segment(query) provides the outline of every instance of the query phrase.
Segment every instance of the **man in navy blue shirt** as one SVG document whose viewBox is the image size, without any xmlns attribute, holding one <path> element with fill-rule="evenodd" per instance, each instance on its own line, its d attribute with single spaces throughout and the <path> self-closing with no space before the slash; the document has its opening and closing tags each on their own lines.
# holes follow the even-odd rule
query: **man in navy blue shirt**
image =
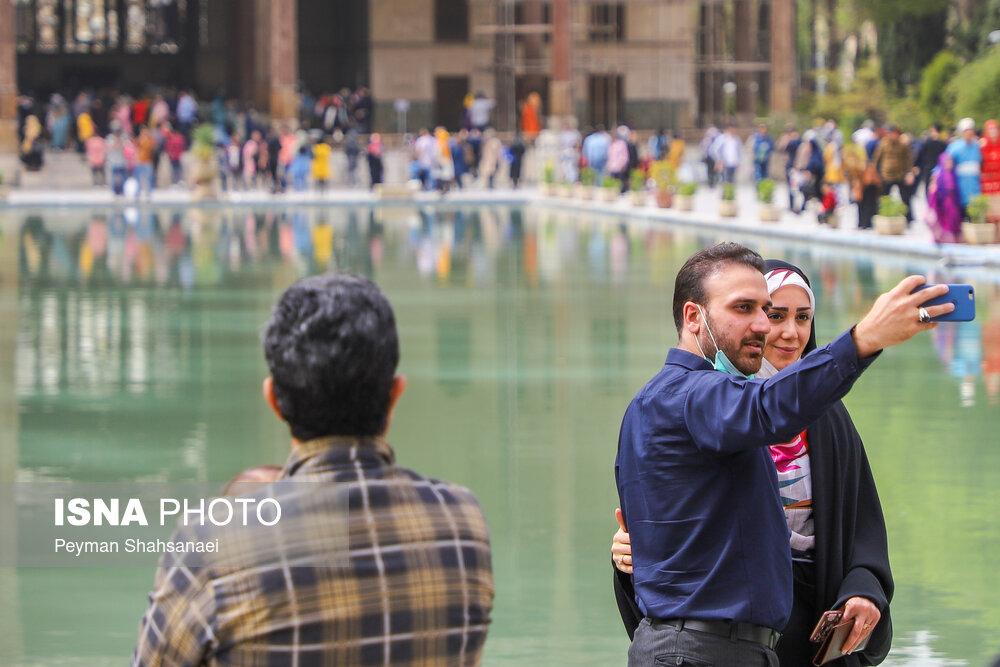
<svg viewBox="0 0 1000 667">
<path fill-rule="evenodd" d="M 948 291 L 943 285 L 910 294 L 925 279 L 912 275 L 878 299 L 863 320 L 825 347 L 819 348 L 793 366 L 763 382 L 747 378 L 760 369 L 766 335 L 771 331 L 767 314 L 770 304 L 760 255 L 738 244 L 724 243 L 693 254 L 676 276 L 672 313 L 680 337 L 678 347 L 670 350 L 663 368 L 632 400 L 622 422 L 615 475 L 625 520 L 631 537 L 637 603 L 645 616 L 629 649 L 629 665 L 677 664 L 778 665 L 773 649 L 788 619 L 792 602 L 792 576 L 787 526 L 767 445 L 791 440 L 844 395 L 881 350 L 937 326 L 928 319 L 952 311 L 952 304 L 922 308 L 924 302 Z"/>
</svg>

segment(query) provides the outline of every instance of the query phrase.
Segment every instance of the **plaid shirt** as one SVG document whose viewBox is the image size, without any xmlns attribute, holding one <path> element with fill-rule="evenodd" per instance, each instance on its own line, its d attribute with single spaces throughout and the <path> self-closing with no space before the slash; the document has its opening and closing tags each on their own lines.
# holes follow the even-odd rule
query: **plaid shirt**
<svg viewBox="0 0 1000 667">
<path fill-rule="evenodd" d="M 325 437 L 294 448 L 282 472 L 286 487 L 294 487 L 302 507 L 337 506 L 339 516 L 296 531 L 297 522 L 286 522 L 286 499 L 282 501 L 281 538 L 271 533 L 237 530 L 227 536 L 237 542 L 232 553 L 255 554 L 255 564 L 221 564 L 222 557 L 195 565 L 161 561 L 147 611 L 140 624 L 132 665 L 235 665 L 248 666 L 311 665 L 471 665 L 480 663 L 494 595 L 488 530 L 481 510 L 470 490 L 395 467 L 393 449 L 384 441 Z M 323 561 L 291 558 L 285 546 L 309 547 L 314 554 L 336 554 Z M 197 539 L 212 539 L 214 527 L 209 525 Z M 180 528 L 173 539 L 185 539 Z"/>
</svg>

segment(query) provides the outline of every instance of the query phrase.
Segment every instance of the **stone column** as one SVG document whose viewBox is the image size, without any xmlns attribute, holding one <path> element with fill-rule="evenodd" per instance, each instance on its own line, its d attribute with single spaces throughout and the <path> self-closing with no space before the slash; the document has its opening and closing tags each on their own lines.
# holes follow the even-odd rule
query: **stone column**
<svg viewBox="0 0 1000 667">
<path fill-rule="evenodd" d="M 269 24 L 269 40 L 265 46 L 270 56 L 268 71 L 269 91 L 269 106 L 272 118 L 279 119 L 292 119 L 298 117 L 298 99 L 296 91 L 298 71 L 297 0 L 269 0 L 269 15 L 264 15 Z"/>
<path fill-rule="evenodd" d="M 734 55 L 736 62 L 745 64 L 751 62 L 754 58 L 753 50 L 757 35 L 756 22 L 751 4 L 748 0 L 735 0 L 735 18 Z M 741 125 L 747 121 L 743 116 L 754 114 L 754 95 L 751 84 L 754 78 L 754 74 L 748 71 L 738 71 L 735 75 L 735 81 L 737 85 L 735 110 Z"/>
<path fill-rule="evenodd" d="M 257 0 L 253 4 L 254 21 L 249 33 L 251 45 L 246 62 L 252 70 L 252 91 L 244 91 L 244 95 L 252 99 L 259 108 L 269 110 L 272 119 L 281 120 L 297 117 L 298 104 L 295 86 L 298 75 L 297 38 L 297 0 Z"/>
<path fill-rule="evenodd" d="M 17 85 L 15 30 L 15 10 L 12 0 L 0 0 L 0 153 L 10 153 L 16 151 L 16 107 Z"/>
<path fill-rule="evenodd" d="M 572 64 L 571 55 L 572 35 L 570 19 L 570 0 L 553 0 L 552 5 L 552 19 L 551 76 L 549 102 L 552 116 L 568 116 L 573 114 L 572 83 Z"/>
<path fill-rule="evenodd" d="M 770 109 L 772 113 L 790 112 L 793 108 L 793 97 L 795 82 L 796 47 L 795 42 L 796 6 L 793 0 L 771 0 L 770 24 L 771 36 L 771 82 Z"/>
</svg>

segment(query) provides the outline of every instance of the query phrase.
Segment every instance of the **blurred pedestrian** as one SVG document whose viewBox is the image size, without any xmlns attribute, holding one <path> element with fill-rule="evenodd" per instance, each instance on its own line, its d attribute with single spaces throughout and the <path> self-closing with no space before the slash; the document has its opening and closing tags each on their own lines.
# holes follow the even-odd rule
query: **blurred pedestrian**
<svg viewBox="0 0 1000 667">
<path fill-rule="evenodd" d="M 541 98 L 537 92 L 531 92 L 528 96 L 522 108 L 521 119 L 521 129 L 523 134 L 527 141 L 533 141 L 542 129 L 541 118 Z"/>
<path fill-rule="evenodd" d="M 761 123 L 752 137 L 752 141 L 750 149 L 752 155 L 754 170 L 754 181 L 758 182 L 768 177 L 770 158 L 775 146 L 775 142 L 769 133 L 766 125 Z"/>
<path fill-rule="evenodd" d="M 515 130 L 514 136 L 508 150 L 511 156 L 509 168 L 509 173 L 513 188 L 517 190 L 521 177 L 523 158 L 526 151 L 526 146 L 519 132 Z"/>
<path fill-rule="evenodd" d="M 168 133 L 164 145 L 164 150 L 170 163 L 171 171 L 171 184 L 176 186 L 182 184 L 184 178 L 182 164 L 182 157 L 187 147 L 184 136 L 177 130 L 166 124 Z"/>
<path fill-rule="evenodd" d="M 92 134 L 85 142 L 85 151 L 88 163 L 91 169 L 92 175 L 92 184 L 95 186 L 102 186 L 107 184 L 105 169 L 106 157 L 106 140 L 98 134 Z"/>
<path fill-rule="evenodd" d="M 315 144 L 312 150 L 313 154 L 312 161 L 312 176 L 318 192 L 323 196 L 327 191 L 328 185 L 331 175 L 330 156 L 331 158 L 331 147 L 326 141 L 325 137 L 321 137 Z"/>
<path fill-rule="evenodd" d="M 956 177 L 963 219 L 968 219 L 967 207 L 973 197 L 981 193 L 981 184 L 980 180 L 982 157 L 975 131 L 975 121 L 968 117 L 961 119 L 956 127 L 957 137 L 948 145 L 946 152 L 952 156 Z"/>
<path fill-rule="evenodd" d="M 881 140 L 875 150 L 872 160 L 878 168 L 880 177 L 883 183 L 883 195 L 888 195 L 893 187 L 897 188 L 900 197 L 906 208 L 906 217 L 908 225 L 912 218 L 910 203 L 915 179 L 913 171 L 913 156 L 909 146 L 902 140 L 900 128 L 896 125 L 890 125 L 887 129 L 887 133 Z"/>
<path fill-rule="evenodd" d="M 154 186 L 153 177 L 153 156 L 155 145 L 155 141 L 148 127 L 144 125 L 140 128 L 139 134 L 135 141 L 136 157 L 136 162 L 133 173 L 139 186 L 139 196 L 145 196 L 147 200 L 151 199 L 151 194 Z"/>
<path fill-rule="evenodd" d="M 383 163 L 382 159 L 384 148 L 380 133 L 373 133 L 367 146 L 366 150 L 370 181 L 370 186 L 373 190 L 375 185 L 383 183 Z"/>
<path fill-rule="evenodd" d="M 936 167 L 932 171 L 927 190 L 928 208 L 927 223 L 932 232 L 937 243 L 957 243 L 960 237 L 962 215 L 957 183 L 952 156 L 946 152 L 940 155 Z"/>
</svg>

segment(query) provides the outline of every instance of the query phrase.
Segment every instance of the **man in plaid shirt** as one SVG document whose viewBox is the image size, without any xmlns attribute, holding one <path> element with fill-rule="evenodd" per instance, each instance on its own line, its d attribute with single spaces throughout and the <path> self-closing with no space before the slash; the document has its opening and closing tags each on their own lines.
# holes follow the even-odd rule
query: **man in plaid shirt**
<svg viewBox="0 0 1000 667">
<path fill-rule="evenodd" d="M 281 505 L 281 519 L 270 526 L 260 520 L 249 526 L 180 528 L 173 542 L 220 539 L 220 554 L 162 559 L 132 659 L 132 665 L 471 665 L 480 663 L 494 595 L 487 525 L 475 497 L 467 489 L 395 466 L 392 447 L 384 440 L 394 406 L 406 386 L 405 377 L 395 375 L 400 352 L 393 312 L 381 291 L 367 279 L 346 274 L 330 274 L 304 279 L 283 293 L 264 334 L 264 349 L 271 376 L 264 381 L 264 396 L 276 414 L 290 425 L 293 449 L 275 484 L 257 491 L 250 498 L 275 498 Z"/>
</svg>

